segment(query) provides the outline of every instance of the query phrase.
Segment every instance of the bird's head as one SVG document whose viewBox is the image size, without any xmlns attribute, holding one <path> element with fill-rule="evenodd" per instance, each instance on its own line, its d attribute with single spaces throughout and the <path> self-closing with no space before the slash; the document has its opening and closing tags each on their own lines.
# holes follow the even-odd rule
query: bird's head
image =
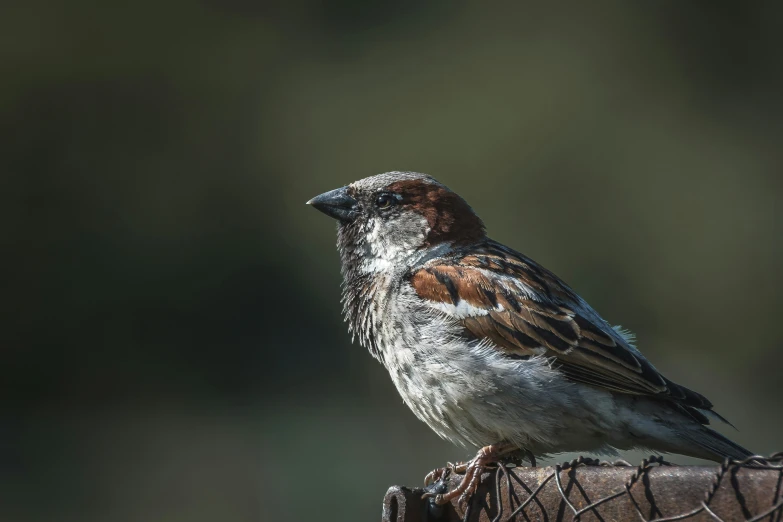
<svg viewBox="0 0 783 522">
<path fill-rule="evenodd" d="M 344 187 L 324 193 L 308 201 L 310 205 L 338 221 L 338 246 L 345 269 L 369 273 L 406 268 L 419 261 L 434 249 L 476 242 L 485 237 L 484 225 L 464 199 L 428 175 L 411 172 L 389 172 L 359 180 Z"/>
</svg>

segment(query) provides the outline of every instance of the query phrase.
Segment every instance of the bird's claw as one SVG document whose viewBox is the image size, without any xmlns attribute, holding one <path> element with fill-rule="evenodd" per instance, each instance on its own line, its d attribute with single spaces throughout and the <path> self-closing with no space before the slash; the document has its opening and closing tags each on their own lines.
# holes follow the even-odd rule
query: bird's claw
<svg viewBox="0 0 783 522">
<path fill-rule="evenodd" d="M 458 474 L 464 473 L 466 468 L 466 463 L 459 463 L 455 464 L 450 462 L 447 462 L 446 466 L 441 468 L 437 468 L 426 475 L 424 479 L 424 487 L 428 486 L 436 482 L 441 480 L 445 481 L 451 473 Z"/>
<path fill-rule="evenodd" d="M 424 486 L 426 487 L 431 485 L 441 480 L 445 480 L 448 476 L 451 471 L 449 468 L 445 467 L 443 468 L 438 468 L 432 471 L 425 476 L 424 481 Z"/>
<path fill-rule="evenodd" d="M 446 467 L 434 470 L 425 477 L 425 486 L 437 481 L 441 484 L 436 488 L 440 490 L 441 486 L 446 487 L 446 480 L 450 473 L 460 474 L 464 473 L 464 476 L 457 487 L 450 491 L 440 491 L 436 493 L 435 487 L 421 498 L 428 498 L 437 505 L 442 505 L 448 503 L 453 499 L 459 497 L 458 501 L 460 505 L 468 502 L 470 498 L 477 490 L 481 480 L 481 475 L 486 469 L 488 465 L 496 464 L 503 455 L 514 449 L 512 445 L 505 443 L 481 448 L 475 457 L 467 463 L 454 464 L 448 462 Z"/>
<path fill-rule="evenodd" d="M 431 490 L 426 492 L 422 495 L 422 499 L 429 499 L 436 505 L 441 505 L 446 504 L 459 495 L 459 504 L 465 504 L 476 491 L 480 482 L 481 476 L 486 467 L 483 463 L 475 459 L 469 463 L 456 465 L 448 462 L 446 467 L 436 469 L 425 477 L 425 487 L 431 487 Z M 458 486 L 453 490 L 447 491 L 447 478 L 452 473 L 456 473 L 464 472 L 465 475 Z M 426 481 L 435 478 L 430 484 Z"/>
</svg>

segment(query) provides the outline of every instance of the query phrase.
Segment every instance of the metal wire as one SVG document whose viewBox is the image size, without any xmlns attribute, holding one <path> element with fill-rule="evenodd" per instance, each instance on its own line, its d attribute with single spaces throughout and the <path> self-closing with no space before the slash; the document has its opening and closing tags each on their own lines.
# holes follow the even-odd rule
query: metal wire
<svg viewBox="0 0 783 522">
<path fill-rule="evenodd" d="M 725 520 L 710 506 L 724 479 L 741 468 L 781 471 L 781 475 L 773 496 L 773 504 L 767 509 L 757 514 L 745 517 L 744 522 L 758 522 L 767 517 L 777 516 L 778 521 L 783 513 L 783 499 L 780 499 L 783 482 L 783 452 L 779 452 L 767 457 L 753 456 L 740 460 L 725 460 L 719 467 L 700 504 L 678 515 L 663 517 L 647 518 L 633 495 L 632 488 L 641 479 L 655 466 L 675 466 L 657 455 L 643 460 L 621 489 L 594 501 L 581 508 L 577 508 L 570 500 L 562 482 L 561 473 L 573 474 L 577 468 L 585 466 L 631 466 L 627 461 L 606 462 L 583 457 L 555 466 L 553 472 L 542 480 L 533 491 L 526 487 L 514 471 L 513 467 L 499 464 L 495 473 L 495 516 L 491 522 L 499 522 L 503 519 L 504 509 L 501 492 L 504 480 L 507 488 L 507 498 L 509 503 L 519 502 L 505 520 L 514 520 L 530 504 L 549 482 L 554 481 L 564 504 L 571 512 L 574 520 L 579 520 L 582 515 L 592 511 L 600 518 L 597 508 L 627 495 L 641 522 L 671 522 L 689 519 L 703 513 L 720 522 L 733 522 L 738 519 Z M 519 499 L 512 485 L 512 480 L 524 487 L 530 494 L 523 500 Z M 472 515 L 475 498 L 467 506 L 463 519 L 465 522 Z M 490 505 L 481 506 L 489 512 Z"/>
</svg>

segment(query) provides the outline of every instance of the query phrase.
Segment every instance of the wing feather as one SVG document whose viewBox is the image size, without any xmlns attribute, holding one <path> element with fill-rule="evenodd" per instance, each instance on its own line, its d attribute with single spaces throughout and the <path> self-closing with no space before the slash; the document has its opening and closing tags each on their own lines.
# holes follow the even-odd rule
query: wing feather
<svg viewBox="0 0 783 522">
<path fill-rule="evenodd" d="M 653 396 L 675 402 L 686 408 L 711 409 L 711 403 L 701 395 L 667 380 L 631 345 L 625 337 L 606 323 L 559 278 L 524 256 L 489 240 L 478 250 L 473 248 L 469 254 L 433 260 L 411 274 L 410 282 L 419 297 L 438 305 L 439 310 L 448 312 L 448 305 L 454 305 L 454 317 L 462 323 L 468 336 L 477 339 L 487 339 L 508 357 L 527 358 L 536 355 L 550 357 L 566 376 L 571 380 L 621 393 Z M 469 304 L 473 314 L 457 313 L 457 305 L 462 302 Z M 690 412 L 700 418 L 703 414 Z"/>
</svg>

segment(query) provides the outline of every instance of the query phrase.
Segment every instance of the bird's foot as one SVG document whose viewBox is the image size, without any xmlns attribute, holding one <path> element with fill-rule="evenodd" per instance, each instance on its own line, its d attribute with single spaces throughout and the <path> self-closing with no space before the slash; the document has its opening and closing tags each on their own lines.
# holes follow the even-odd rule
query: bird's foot
<svg viewBox="0 0 783 522">
<path fill-rule="evenodd" d="M 469 462 L 457 465 L 450 464 L 445 468 L 436 469 L 425 477 L 425 486 L 430 481 L 444 480 L 452 472 L 465 475 L 457 487 L 445 493 L 439 493 L 429 492 L 424 494 L 422 498 L 428 498 L 433 497 L 435 504 L 440 505 L 448 503 L 455 498 L 459 496 L 459 504 L 466 503 L 476 491 L 480 483 L 481 476 L 487 467 L 498 462 L 502 457 L 515 449 L 512 445 L 504 443 L 484 447 L 480 449 L 475 457 Z"/>
<path fill-rule="evenodd" d="M 424 483 L 425 487 L 441 480 L 445 480 L 451 473 L 460 474 L 465 473 L 468 464 L 463 462 L 455 464 L 448 461 L 446 466 L 441 468 L 437 468 L 426 475 L 424 479 Z"/>
</svg>

